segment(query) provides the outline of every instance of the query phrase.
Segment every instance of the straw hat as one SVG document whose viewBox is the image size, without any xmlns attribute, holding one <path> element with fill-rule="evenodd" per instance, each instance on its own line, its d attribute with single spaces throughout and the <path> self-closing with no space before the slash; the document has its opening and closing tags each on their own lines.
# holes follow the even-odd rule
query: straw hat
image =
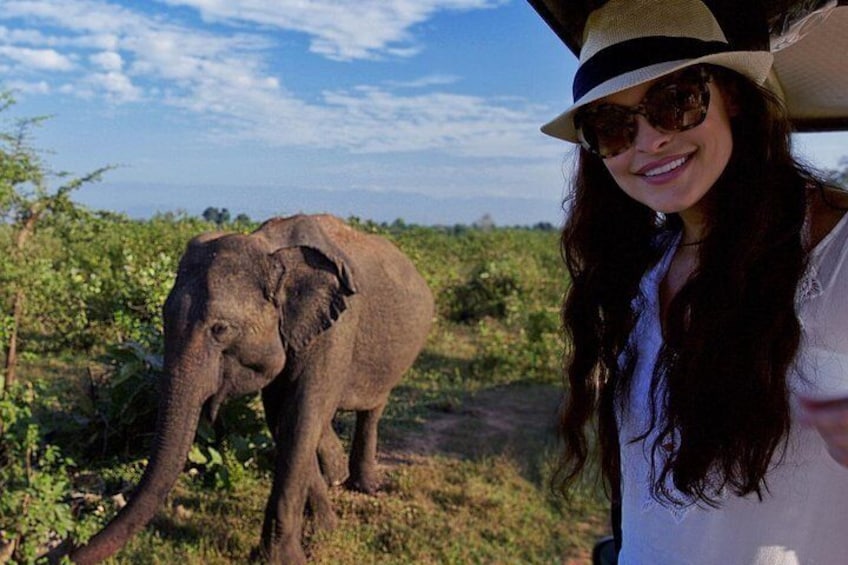
<svg viewBox="0 0 848 565">
<path fill-rule="evenodd" d="M 714 16 L 700 0 L 612 0 L 590 14 L 585 27 L 583 45 L 580 52 L 579 65 L 573 84 L 573 105 L 555 119 L 542 127 L 543 133 L 575 143 L 579 141 L 574 125 L 574 113 L 581 107 L 612 94 L 655 79 L 694 64 L 707 63 L 722 66 L 738 72 L 760 85 L 765 81 L 773 64 L 773 55 L 768 51 L 734 50 L 727 40 Z"/>
</svg>

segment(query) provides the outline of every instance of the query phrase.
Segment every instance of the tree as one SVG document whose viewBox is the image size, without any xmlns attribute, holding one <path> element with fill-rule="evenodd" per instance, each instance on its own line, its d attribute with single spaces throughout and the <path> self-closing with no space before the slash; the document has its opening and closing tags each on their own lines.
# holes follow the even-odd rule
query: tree
<svg viewBox="0 0 848 565">
<path fill-rule="evenodd" d="M 217 220 L 219 212 L 218 208 L 209 206 L 205 209 L 202 214 L 202 218 L 208 222 L 214 223 L 218 221 Z"/>
<path fill-rule="evenodd" d="M 207 207 L 202 214 L 203 219 L 211 223 L 215 223 L 217 228 L 220 229 L 224 224 L 229 223 L 231 218 L 229 210 L 226 208 L 219 209 L 216 207 Z"/>
<path fill-rule="evenodd" d="M 70 199 L 70 194 L 85 184 L 99 180 L 104 172 L 112 167 L 103 167 L 81 177 L 70 177 L 68 173 L 50 171 L 40 158 L 38 153 L 30 144 L 32 129 L 45 121 L 45 117 L 15 119 L 7 131 L 5 124 L 0 131 L 0 219 L 11 228 L 10 251 L 5 261 L 4 283 L 9 287 L 12 302 L 10 319 L 4 320 L 6 354 L 4 390 L 16 380 L 17 353 L 18 336 L 26 300 L 26 288 L 35 281 L 29 281 L 27 265 L 32 258 L 27 245 L 40 224 L 51 215 L 74 213 L 75 206 Z M 8 110 L 16 103 L 10 92 L 0 92 L 0 113 Z M 60 185 L 54 189 L 50 186 L 58 181 Z"/>
<path fill-rule="evenodd" d="M 549 222 L 538 222 L 533 225 L 532 229 L 536 231 L 541 231 L 548 232 L 556 230 L 555 226 Z"/>
</svg>

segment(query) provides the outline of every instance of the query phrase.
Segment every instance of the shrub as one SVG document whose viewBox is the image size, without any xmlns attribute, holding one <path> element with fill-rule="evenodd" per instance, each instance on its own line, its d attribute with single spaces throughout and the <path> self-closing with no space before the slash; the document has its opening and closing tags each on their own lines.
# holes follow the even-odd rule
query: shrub
<svg viewBox="0 0 848 565">
<path fill-rule="evenodd" d="M 481 381 L 496 382 L 507 382 L 519 380 L 554 383 L 559 380 L 563 344 L 559 331 L 558 315 L 555 310 L 540 310 L 523 313 L 524 321 L 518 330 L 511 330 L 493 319 L 478 321 L 479 348 L 470 368 L 472 374 Z"/>
<path fill-rule="evenodd" d="M 109 370 L 91 381 L 88 411 L 83 421 L 86 428 L 84 449 L 100 457 L 142 457 L 150 451 L 158 406 L 157 383 L 164 375 L 160 336 L 149 349 L 141 344 L 130 342 L 110 347 L 105 358 Z M 199 423 L 196 440 L 189 454 L 189 467 L 209 486 L 230 488 L 232 476 L 247 468 L 270 469 L 273 443 L 257 403 L 258 395 L 232 398 L 223 404 L 213 426 L 203 417 Z"/>
<path fill-rule="evenodd" d="M 148 453 L 157 411 L 157 382 L 162 373 L 163 365 L 161 351 L 148 351 L 141 343 L 127 342 L 122 344 L 111 346 L 104 357 L 108 367 L 105 373 L 96 376 L 92 375 L 89 389 L 90 399 L 90 411 L 87 415 L 88 431 L 86 435 L 87 450 L 102 457 L 115 456 L 140 456 Z"/>
<path fill-rule="evenodd" d="M 32 386 L 14 385 L 0 399 L 0 554 L 7 553 L 15 563 L 34 563 L 38 557 L 70 533 L 74 524 L 69 498 L 70 484 L 66 467 L 74 462 L 64 459 L 58 447 L 45 443 L 41 428 L 32 418 L 32 407 L 35 397 Z"/>
<path fill-rule="evenodd" d="M 519 267 L 516 262 L 508 259 L 489 261 L 476 265 L 472 270 L 467 280 L 453 287 L 450 292 L 448 306 L 448 318 L 453 321 L 464 322 L 473 322 L 488 317 L 503 319 L 516 308 L 524 293 L 525 287 Z"/>
</svg>

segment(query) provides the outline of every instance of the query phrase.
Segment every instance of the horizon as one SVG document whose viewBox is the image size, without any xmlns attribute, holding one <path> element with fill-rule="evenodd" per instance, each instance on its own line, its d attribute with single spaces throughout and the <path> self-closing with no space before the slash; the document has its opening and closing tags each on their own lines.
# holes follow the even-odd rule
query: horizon
<svg viewBox="0 0 848 565">
<path fill-rule="evenodd" d="M 431 196 L 420 193 L 333 189 L 315 189 L 304 192 L 295 199 L 296 189 L 280 189 L 273 187 L 245 187 L 235 207 L 208 198 L 185 204 L 169 198 L 172 187 L 161 187 L 143 184 L 103 187 L 103 192 L 96 194 L 87 191 L 96 190 L 97 184 L 82 187 L 74 196 L 74 201 L 94 211 L 101 210 L 121 213 L 132 219 L 148 220 L 157 215 L 182 213 L 199 218 L 207 208 L 227 209 L 232 218 L 243 213 L 255 221 L 263 221 L 271 217 L 305 213 L 309 214 L 328 213 L 344 218 L 355 217 L 380 223 L 392 223 L 398 220 L 410 225 L 435 226 L 472 225 L 486 216 L 497 226 L 532 226 L 545 222 L 559 227 L 564 219 L 561 200 L 519 197 L 463 196 Z"/>
<path fill-rule="evenodd" d="M 15 92 L 14 116 L 53 116 L 37 131 L 33 146 L 51 152 L 47 161 L 53 169 L 80 175 L 106 165 L 116 165 L 100 183 L 83 187 L 73 199 L 91 208 L 125 212 L 134 207 L 177 209 L 217 208 L 262 210 L 262 196 L 269 211 L 297 209 L 354 215 L 379 220 L 450 217 L 468 225 L 486 212 L 504 224 L 561 223 L 563 200 L 573 161 L 573 146 L 543 135 L 538 128 L 568 106 L 576 59 L 525 0 L 318 0 L 306 3 L 289 0 L 257 0 L 223 3 L 200 0 L 158 0 L 142 3 L 125 0 L 6 0 L 0 15 L 0 85 Z M 848 133 L 796 135 L 797 152 L 819 169 L 836 169 L 848 146 Z M 387 204 L 379 211 L 381 194 Z"/>
</svg>

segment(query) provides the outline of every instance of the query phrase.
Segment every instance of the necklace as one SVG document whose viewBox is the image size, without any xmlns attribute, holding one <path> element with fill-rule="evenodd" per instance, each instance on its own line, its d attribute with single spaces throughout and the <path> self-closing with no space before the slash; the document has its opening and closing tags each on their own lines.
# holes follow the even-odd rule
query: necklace
<svg viewBox="0 0 848 565">
<path fill-rule="evenodd" d="M 681 243 L 680 242 L 679 247 L 685 247 L 696 246 L 702 244 L 706 240 L 702 239 L 686 243 Z"/>
</svg>

